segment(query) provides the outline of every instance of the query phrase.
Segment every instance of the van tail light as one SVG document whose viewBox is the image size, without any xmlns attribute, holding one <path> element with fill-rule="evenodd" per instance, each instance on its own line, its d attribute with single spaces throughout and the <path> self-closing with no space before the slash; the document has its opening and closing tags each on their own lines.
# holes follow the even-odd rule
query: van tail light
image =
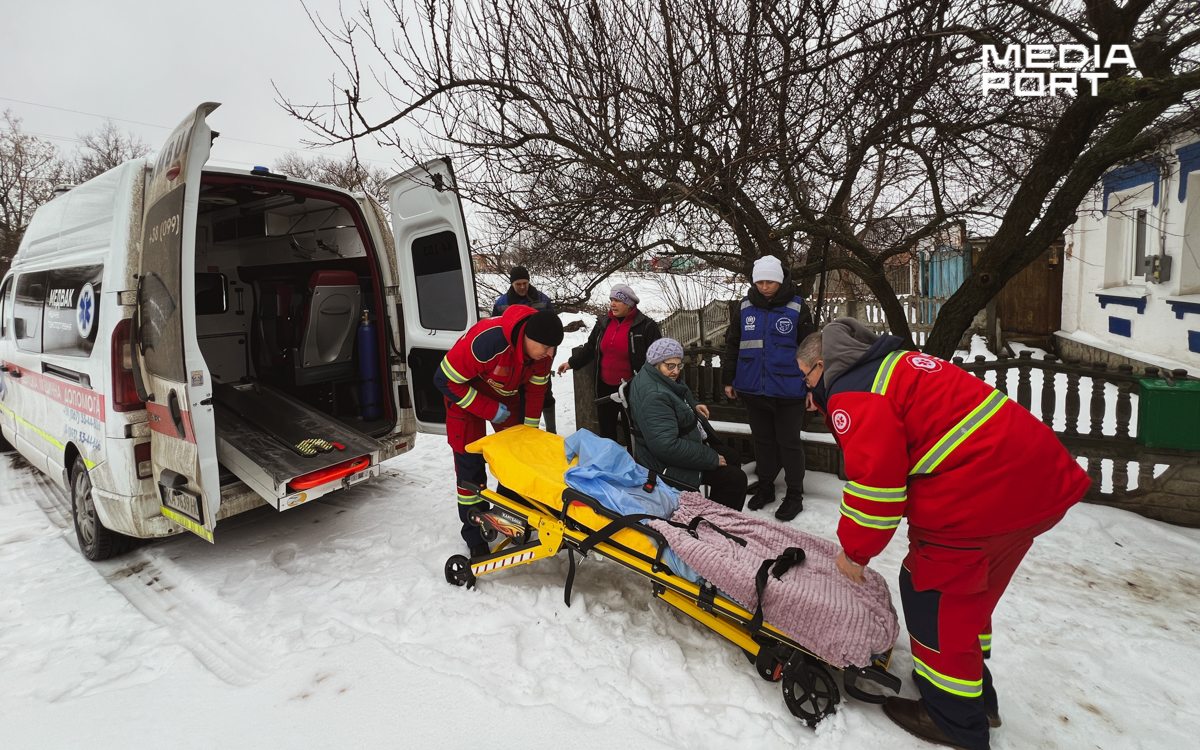
<svg viewBox="0 0 1200 750">
<path fill-rule="evenodd" d="M 148 441 L 134 446 L 135 460 L 137 471 L 138 478 L 148 478 L 152 476 L 153 470 L 151 460 L 151 443 Z"/>
<path fill-rule="evenodd" d="M 111 361 L 113 409 L 119 412 L 134 411 L 144 409 L 145 405 L 138 397 L 133 371 L 131 332 L 132 324 L 131 319 L 125 318 L 118 322 L 112 335 L 111 344 Z"/>
</svg>

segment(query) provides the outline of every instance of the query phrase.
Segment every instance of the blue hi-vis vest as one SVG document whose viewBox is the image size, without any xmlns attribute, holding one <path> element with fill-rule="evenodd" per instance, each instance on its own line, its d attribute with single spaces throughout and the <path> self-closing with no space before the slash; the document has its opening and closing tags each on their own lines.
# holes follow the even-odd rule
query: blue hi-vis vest
<svg viewBox="0 0 1200 750">
<path fill-rule="evenodd" d="M 794 357 L 798 342 L 798 324 L 803 305 L 800 297 L 796 296 L 787 305 L 769 309 L 757 307 L 746 298 L 742 300 L 740 314 L 741 338 L 734 387 L 740 393 L 792 399 L 803 399 L 807 393 L 801 372 Z"/>
</svg>

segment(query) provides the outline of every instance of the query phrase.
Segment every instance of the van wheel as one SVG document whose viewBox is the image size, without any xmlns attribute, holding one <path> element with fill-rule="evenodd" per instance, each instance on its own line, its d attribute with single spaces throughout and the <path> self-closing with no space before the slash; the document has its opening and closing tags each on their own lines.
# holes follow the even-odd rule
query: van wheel
<svg viewBox="0 0 1200 750">
<path fill-rule="evenodd" d="M 80 457 L 76 457 L 72 470 L 71 492 L 74 523 L 78 542 L 82 553 L 89 560 L 98 561 L 122 554 L 131 548 L 135 539 L 107 529 L 101 521 L 95 507 L 92 484 L 85 465 Z"/>
</svg>

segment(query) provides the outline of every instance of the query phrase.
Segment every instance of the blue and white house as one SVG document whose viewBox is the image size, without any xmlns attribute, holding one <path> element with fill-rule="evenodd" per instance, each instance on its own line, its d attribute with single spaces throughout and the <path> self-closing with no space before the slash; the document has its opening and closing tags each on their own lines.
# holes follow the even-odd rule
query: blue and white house
<svg viewBox="0 0 1200 750">
<path fill-rule="evenodd" d="M 1139 370 L 1146 365 L 1172 369 L 1185 368 L 1193 375 L 1200 374 L 1200 139 L 1194 138 L 1161 150 L 1131 165 L 1115 168 L 1106 174 L 1094 196 L 1081 207 L 1079 219 L 1066 233 L 1061 332 L 1057 334 L 1061 356 L 1132 364 Z"/>
</svg>

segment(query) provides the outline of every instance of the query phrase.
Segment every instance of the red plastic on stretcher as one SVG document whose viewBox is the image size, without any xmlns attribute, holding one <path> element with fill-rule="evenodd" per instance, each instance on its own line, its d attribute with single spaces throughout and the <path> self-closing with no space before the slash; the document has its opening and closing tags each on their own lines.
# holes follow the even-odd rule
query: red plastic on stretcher
<svg viewBox="0 0 1200 750">
<path fill-rule="evenodd" d="M 339 479 L 367 468 L 370 464 L 370 456 L 361 456 L 361 457 L 342 462 L 330 467 L 299 476 L 292 480 L 288 484 L 289 489 L 295 491 L 304 490 Z"/>
</svg>

